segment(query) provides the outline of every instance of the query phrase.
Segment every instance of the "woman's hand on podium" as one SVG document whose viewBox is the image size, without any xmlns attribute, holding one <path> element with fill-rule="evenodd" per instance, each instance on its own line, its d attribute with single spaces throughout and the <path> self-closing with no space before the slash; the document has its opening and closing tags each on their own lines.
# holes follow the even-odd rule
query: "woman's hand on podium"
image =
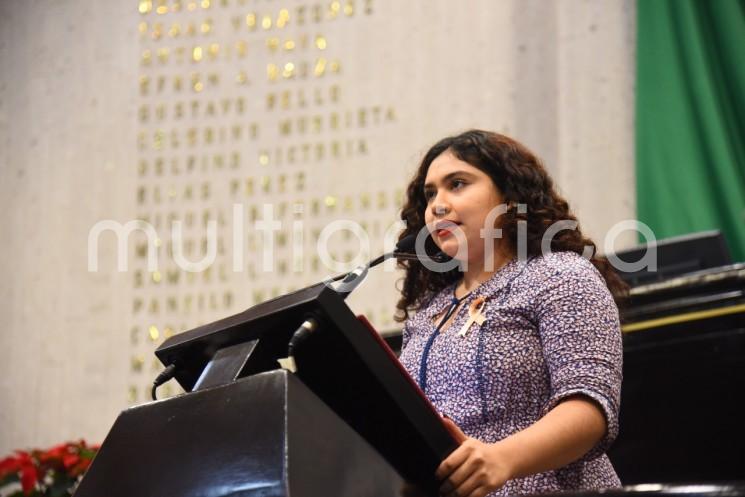
<svg viewBox="0 0 745 497">
<path fill-rule="evenodd" d="M 499 444 L 488 444 L 467 436 L 462 431 L 453 421 L 445 417 L 444 420 L 450 432 L 454 434 L 460 446 L 454 451 L 441 463 L 436 472 L 436 477 L 441 481 L 440 494 L 445 497 L 483 497 L 504 485 L 511 477 L 507 458 L 503 453 Z"/>
</svg>

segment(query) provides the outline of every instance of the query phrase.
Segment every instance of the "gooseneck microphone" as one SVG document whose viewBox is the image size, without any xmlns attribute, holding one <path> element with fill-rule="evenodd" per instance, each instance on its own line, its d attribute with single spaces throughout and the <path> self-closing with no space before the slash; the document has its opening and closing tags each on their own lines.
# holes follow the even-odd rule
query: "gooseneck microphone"
<svg viewBox="0 0 745 497">
<path fill-rule="evenodd" d="M 416 235 L 410 234 L 398 242 L 394 250 L 384 254 L 360 266 L 340 277 L 341 281 L 332 286 L 344 299 L 353 291 L 354 291 L 365 278 L 369 269 L 378 265 L 391 258 L 401 258 L 416 257 L 416 254 L 411 253 L 415 247 Z M 337 280 L 333 278 L 332 282 Z"/>
<path fill-rule="evenodd" d="M 369 269 L 378 265 L 391 258 L 415 260 L 418 256 L 413 252 L 416 240 L 416 234 L 410 234 L 399 241 L 393 251 L 384 254 L 360 266 L 349 272 L 328 280 L 327 283 L 344 299 L 363 282 Z M 288 356 L 290 368 L 295 370 L 294 357 L 294 352 L 298 346 L 314 332 L 319 326 L 317 318 L 310 315 L 293 334 L 288 344 Z"/>
</svg>

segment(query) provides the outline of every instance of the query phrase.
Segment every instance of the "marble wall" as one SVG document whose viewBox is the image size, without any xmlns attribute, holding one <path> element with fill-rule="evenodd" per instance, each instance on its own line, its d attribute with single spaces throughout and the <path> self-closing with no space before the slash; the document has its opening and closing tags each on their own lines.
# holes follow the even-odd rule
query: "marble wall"
<svg viewBox="0 0 745 497">
<path fill-rule="evenodd" d="M 41 446 L 79 437 L 101 442 L 120 409 L 147 400 L 148 385 L 159 369 L 151 353 L 167 336 L 244 309 L 271 296 L 314 282 L 332 273 L 315 252 L 317 238 L 330 220 L 349 219 L 363 224 L 370 236 L 372 256 L 383 250 L 384 231 L 395 221 L 403 189 L 425 149 L 442 136 L 475 126 L 513 135 L 538 153 L 578 213 L 584 230 L 600 242 L 614 222 L 634 217 L 633 108 L 635 5 L 632 1 L 566 0 L 430 1 L 359 0 L 338 2 L 231 0 L 33 1 L 0 2 L 0 220 L 6 230 L 0 260 L 6 281 L 0 288 L 0 454 L 17 447 Z M 156 231 L 159 267 L 149 269 L 144 235 L 130 236 L 126 271 L 117 271 L 118 247 L 111 232 L 98 239 L 98 271 L 89 271 L 88 235 L 99 220 L 126 221 L 144 219 Z M 379 271 L 349 300 L 354 310 L 368 314 L 380 329 L 393 329 L 396 273 Z M 184 221 L 184 258 L 196 262 L 208 249 L 207 223 L 215 221 L 216 259 L 208 271 L 188 272 L 174 262 L 170 229 L 174 220 Z M 253 230 L 265 204 L 271 204 L 282 225 L 274 239 L 272 267 L 263 268 L 264 239 Z M 348 261 L 358 252 L 355 237 L 338 233 L 331 237 L 333 257 Z M 635 241 L 630 233 L 618 240 L 619 248 Z M 302 221 L 302 241 L 293 230 L 293 221 Z M 235 225 L 249 228 L 237 235 Z"/>
</svg>

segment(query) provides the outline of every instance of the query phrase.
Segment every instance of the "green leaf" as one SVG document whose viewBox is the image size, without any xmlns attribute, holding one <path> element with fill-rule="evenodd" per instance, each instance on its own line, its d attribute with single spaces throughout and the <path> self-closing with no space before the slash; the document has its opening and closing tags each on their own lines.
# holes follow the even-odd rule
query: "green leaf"
<svg viewBox="0 0 745 497">
<path fill-rule="evenodd" d="M 53 479 L 53 483 L 49 486 L 45 495 L 49 497 L 66 497 L 70 495 L 70 490 L 74 485 L 76 480 L 65 475 L 58 475 Z"/>
<path fill-rule="evenodd" d="M 13 483 L 18 482 L 20 482 L 20 478 L 18 473 L 10 473 L 0 480 L 0 487 Z"/>
</svg>

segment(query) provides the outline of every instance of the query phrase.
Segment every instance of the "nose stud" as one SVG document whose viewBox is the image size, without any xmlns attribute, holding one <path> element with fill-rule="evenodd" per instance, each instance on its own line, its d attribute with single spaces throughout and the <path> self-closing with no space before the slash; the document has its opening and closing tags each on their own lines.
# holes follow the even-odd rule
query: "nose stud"
<svg viewBox="0 0 745 497">
<path fill-rule="evenodd" d="M 441 206 L 435 206 L 434 209 L 434 214 L 437 215 L 444 215 L 447 213 L 447 209 L 445 207 Z"/>
</svg>

